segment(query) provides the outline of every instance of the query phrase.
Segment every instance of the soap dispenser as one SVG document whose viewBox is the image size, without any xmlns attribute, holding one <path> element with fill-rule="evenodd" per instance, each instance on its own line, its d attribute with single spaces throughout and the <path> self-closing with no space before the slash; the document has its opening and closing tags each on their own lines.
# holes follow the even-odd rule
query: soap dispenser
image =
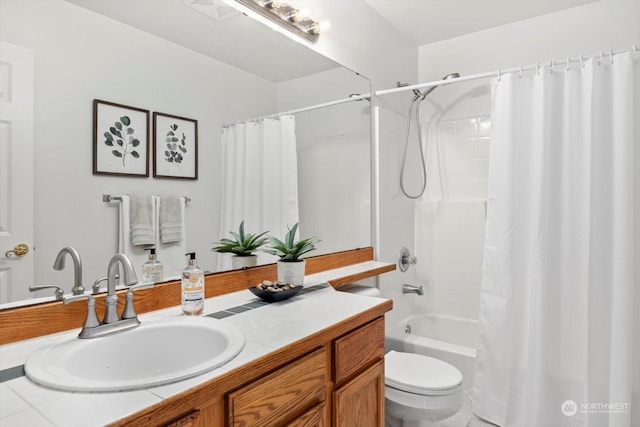
<svg viewBox="0 0 640 427">
<path fill-rule="evenodd" d="M 150 283 L 148 282 L 159 283 L 164 280 L 164 270 L 163 263 L 157 260 L 156 249 L 154 248 L 148 248 L 149 254 L 148 262 L 147 260 L 143 265 L 142 268 L 143 273 L 142 278 L 143 283 Z"/>
<path fill-rule="evenodd" d="M 202 313 L 204 308 L 204 285 L 204 273 L 196 264 L 196 252 L 191 252 L 184 255 L 189 256 L 187 263 L 187 267 L 183 270 L 181 279 L 182 293 L 182 309 L 184 314 L 189 315 L 197 315 Z"/>
</svg>

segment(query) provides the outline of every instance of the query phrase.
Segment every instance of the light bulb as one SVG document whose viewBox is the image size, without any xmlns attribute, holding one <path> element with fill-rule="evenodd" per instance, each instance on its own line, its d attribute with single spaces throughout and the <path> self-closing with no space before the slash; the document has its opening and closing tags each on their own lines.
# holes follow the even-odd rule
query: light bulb
<svg viewBox="0 0 640 427">
<path fill-rule="evenodd" d="M 269 9 L 276 9 L 280 7 L 281 5 L 280 1 L 276 0 L 266 0 L 263 2 L 263 6 Z"/>
<path fill-rule="evenodd" d="M 324 22 L 320 22 L 318 26 L 319 33 L 324 33 L 328 31 L 331 27 L 331 23 L 328 21 L 322 21 Z"/>
</svg>

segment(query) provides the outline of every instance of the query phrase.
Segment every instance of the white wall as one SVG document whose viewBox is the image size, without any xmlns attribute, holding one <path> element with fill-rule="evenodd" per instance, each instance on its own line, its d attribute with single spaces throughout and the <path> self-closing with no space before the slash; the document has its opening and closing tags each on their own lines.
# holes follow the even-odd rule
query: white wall
<svg viewBox="0 0 640 427">
<path fill-rule="evenodd" d="M 206 269 L 215 266 L 215 253 L 208 250 L 219 234 L 220 164 L 220 130 L 223 123 L 276 111 L 276 86 L 272 83 L 220 62 L 63 1 L 3 1 L 0 22 L 0 39 L 34 50 L 35 54 L 35 181 L 35 283 L 69 284 L 72 280 L 72 268 L 57 273 L 51 268 L 58 250 L 67 245 L 75 247 L 83 257 L 85 286 L 106 273 L 107 262 L 117 249 L 117 206 L 102 203 L 101 194 L 108 193 L 116 195 L 138 192 L 150 194 L 177 194 L 190 196 L 192 201 L 187 209 L 188 247 L 197 249 L 200 264 Z M 199 125 L 199 177 L 197 181 L 144 178 L 127 178 L 92 175 L 92 102 L 94 98 L 195 119 Z"/>
<path fill-rule="evenodd" d="M 415 308 L 469 318 L 477 318 L 484 233 L 484 201 L 486 197 L 486 181 L 490 103 L 489 80 L 483 80 L 438 88 L 423 104 L 422 120 L 431 127 L 432 136 L 443 149 L 445 184 L 445 196 L 442 201 L 423 202 L 416 205 L 415 214 L 416 230 L 427 230 L 416 243 L 417 256 L 422 260 L 417 269 L 417 281 L 427 285 L 427 296 Z M 449 40 L 422 46 L 419 50 L 419 80 L 423 82 L 436 80 L 454 71 L 466 75 L 554 60 L 561 61 L 565 58 L 594 53 L 603 50 L 628 48 L 633 44 L 640 46 L 640 3 L 625 1 L 602 1 Z"/>
</svg>

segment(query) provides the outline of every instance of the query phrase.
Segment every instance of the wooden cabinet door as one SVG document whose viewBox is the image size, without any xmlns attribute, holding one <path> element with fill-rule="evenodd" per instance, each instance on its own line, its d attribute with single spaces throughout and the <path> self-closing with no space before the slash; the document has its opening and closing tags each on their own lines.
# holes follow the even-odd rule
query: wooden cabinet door
<svg viewBox="0 0 640 427">
<path fill-rule="evenodd" d="M 353 427 L 357 426 L 384 427 L 384 364 L 381 360 L 368 369 L 335 391 L 333 395 L 333 427 Z"/>
<path fill-rule="evenodd" d="M 299 417 L 293 421 L 287 424 L 287 427 L 325 427 L 324 418 L 325 408 L 324 404 L 320 404 L 315 406 Z"/>
</svg>

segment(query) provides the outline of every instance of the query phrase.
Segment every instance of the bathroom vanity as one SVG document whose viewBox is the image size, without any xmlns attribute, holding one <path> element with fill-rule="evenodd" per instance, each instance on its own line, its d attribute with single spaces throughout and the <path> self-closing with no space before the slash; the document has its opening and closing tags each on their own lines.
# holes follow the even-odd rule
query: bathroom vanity
<svg viewBox="0 0 640 427">
<path fill-rule="evenodd" d="M 390 301 L 378 300 L 366 309 L 242 365 L 111 424 L 115 426 L 135 425 L 202 426 L 248 426 L 255 425 L 272 426 L 279 425 L 302 426 L 382 426 L 384 410 L 384 312 L 390 308 Z M 335 295 L 332 301 L 339 304 L 345 294 L 331 290 Z M 327 317 L 332 308 L 325 305 Z"/>
<path fill-rule="evenodd" d="M 65 426 L 80 425 L 143 426 L 247 426 L 256 425 L 323 426 L 384 425 L 384 314 L 392 308 L 391 300 L 348 294 L 334 290 L 335 285 L 393 270 L 395 265 L 370 260 L 315 272 L 305 277 L 305 292 L 286 301 L 266 304 L 245 289 L 207 298 L 205 308 L 206 314 L 243 331 L 246 339 L 245 347 L 234 359 L 220 367 L 183 381 L 130 391 L 94 393 L 60 391 L 40 386 L 21 374 L 0 384 L 0 422 L 3 426 L 22 425 Z M 77 334 L 81 321 L 76 329 L 0 346 L 0 372 L 24 364 L 29 355 L 37 349 Z M 178 305 L 139 315 L 143 325 L 153 320 L 175 318 L 182 314 Z M 184 348 L 184 361 L 188 363 L 190 349 Z M 128 357 L 125 349 L 121 357 Z"/>
</svg>

